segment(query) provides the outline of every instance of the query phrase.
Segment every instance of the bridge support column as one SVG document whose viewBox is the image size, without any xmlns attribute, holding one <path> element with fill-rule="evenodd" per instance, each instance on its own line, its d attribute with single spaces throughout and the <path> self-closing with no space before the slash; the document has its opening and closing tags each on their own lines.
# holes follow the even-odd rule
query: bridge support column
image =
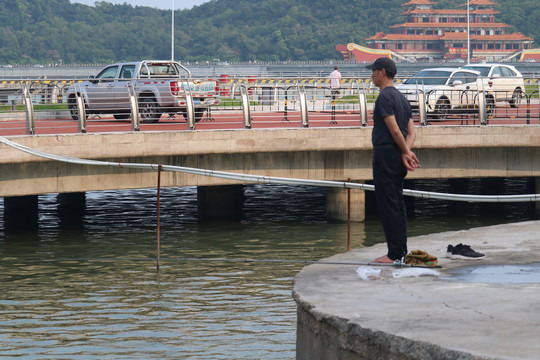
<svg viewBox="0 0 540 360">
<path fill-rule="evenodd" d="M 205 220 L 239 219 L 241 216 L 241 211 L 244 200 L 243 185 L 225 185 L 223 186 L 200 186 L 197 188 L 198 210 L 199 219 Z"/>
<path fill-rule="evenodd" d="M 86 212 L 86 192 L 78 192 L 76 193 L 59 193 L 57 197 L 58 209 L 58 216 L 60 220 L 63 227 L 77 227 L 81 225 L 83 221 L 83 217 Z"/>
<path fill-rule="evenodd" d="M 348 220 L 348 189 L 336 188 L 327 188 L 327 215 L 330 219 L 346 221 Z M 365 192 L 362 190 L 354 189 L 350 189 L 350 215 L 351 221 L 358 222 L 363 222 L 365 219 Z"/>
<path fill-rule="evenodd" d="M 37 231 L 39 226 L 38 207 L 38 195 L 30 195 L 26 196 L 4 197 L 4 228 L 6 232 Z"/>
</svg>

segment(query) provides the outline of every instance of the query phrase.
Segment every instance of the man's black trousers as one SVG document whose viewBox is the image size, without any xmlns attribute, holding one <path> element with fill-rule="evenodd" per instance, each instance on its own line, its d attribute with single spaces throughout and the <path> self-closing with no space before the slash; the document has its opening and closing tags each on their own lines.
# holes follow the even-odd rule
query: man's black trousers
<svg viewBox="0 0 540 360">
<path fill-rule="evenodd" d="M 407 171 L 402 161 L 400 149 L 397 146 L 389 145 L 387 146 L 375 147 L 373 159 L 373 173 L 375 189 L 375 194 L 378 212 L 381 219 L 388 247 L 388 257 L 393 260 L 402 259 L 407 253 L 407 219 L 405 203 L 403 197 L 403 184 Z"/>
</svg>

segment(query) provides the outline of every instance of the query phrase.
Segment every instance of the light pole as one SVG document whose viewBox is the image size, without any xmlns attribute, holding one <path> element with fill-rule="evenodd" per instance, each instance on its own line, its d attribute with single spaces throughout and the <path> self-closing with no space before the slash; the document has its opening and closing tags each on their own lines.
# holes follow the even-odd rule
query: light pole
<svg viewBox="0 0 540 360">
<path fill-rule="evenodd" d="M 171 60 L 174 61 L 174 0 L 172 0 L 172 21 L 171 30 Z"/>
<path fill-rule="evenodd" d="M 470 64 L 470 0 L 466 0 L 468 1 L 467 4 L 467 64 Z"/>
</svg>

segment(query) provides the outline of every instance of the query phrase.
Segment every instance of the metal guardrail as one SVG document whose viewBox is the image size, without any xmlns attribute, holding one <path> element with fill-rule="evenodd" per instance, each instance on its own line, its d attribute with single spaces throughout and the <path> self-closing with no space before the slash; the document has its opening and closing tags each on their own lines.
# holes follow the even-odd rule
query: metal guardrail
<svg viewBox="0 0 540 360">
<path fill-rule="evenodd" d="M 100 84 L 94 97 L 96 103 L 89 106 L 81 95 L 71 100 L 66 98 L 67 90 L 71 87 L 78 89 L 75 93 L 80 94 L 80 80 L 75 79 L 51 80 L 34 80 L 0 81 L 0 120 L 4 128 L 12 126 L 13 131 L 20 135 L 23 126 L 25 134 L 66 132 L 66 128 L 74 128 L 68 132 L 86 133 L 92 128 L 95 121 L 104 121 L 109 132 L 130 122 L 132 131 L 141 131 L 141 110 L 157 111 L 163 115 L 160 120 L 163 124 L 171 119 L 178 123 L 183 117 L 188 130 L 196 130 L 199 122 L 219 121 L 234 127 L 238 124 L 249 130 L 254 126 L 279 127 L 285 123 L 290 126 L 306 127 L 315 126 L 369 126 L 371 119 L 371 112 L 379 90 L 370 85 L 370 79 L 362 78 L 344 79 L 339 95 L 331 92 L 328 78 L 301 78 L 280 80 L 249 77 L 235 81 L 218 79 L 217 95 L 222 104 L 206 109 L 198 107 L 200 100 L 184 89 L 181 98 L 186 111 L 175 113 L 168 109 L 154 109 L 147 99 L 135 96 L 133 80 L 125 80 L 125 91 L 114 93 L 108 90 L 106 81 Z M 517 124 L 540 124 L 540 112 L 539 105 L 540 81 L 535 78 L 529 81 L 539 85 L 528 85 L 527 91 L 521 94 L 521 104 L 516 107 L 509 106 L 508 102 L 492 102 L 490 98 L 494 92 L 463 92 L 447 96 L 461 99 L 464 105 L 454 109 L 443 117 L 430 101 L 430 94 L 417 90 L 414 119 L 422 126 L 441 123 L 457 125 L 510 123 Z M 64 121 L 50 126 L 50 122 L 58 120 Z M 46 125 L 54 128 L 43 129 Z"/>
</svg>

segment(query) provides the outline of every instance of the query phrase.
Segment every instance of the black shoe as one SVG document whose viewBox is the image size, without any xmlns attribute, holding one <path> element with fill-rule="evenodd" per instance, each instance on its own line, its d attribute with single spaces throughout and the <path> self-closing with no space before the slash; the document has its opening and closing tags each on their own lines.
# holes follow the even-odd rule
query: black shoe
<svg viewBox="0 0 540 360">
<path fill-rule="evenodd" d="M 459 244 L 454 247 L 452 247 L 451 254 L 448 256 L 452 259 L 460 259 L 475 260 L 484 258 L 486 256 L 483 254 L 475 251 L 468 245 Z M 451 245 L 450 245 L 448 249 L 449 251 Z"/>
<path fill-rule="evenodd" d="M 454 248 L 452 245 L 448 245 L 446 253 L 446 257 L 449 258 L 451 257 L 452 252 Z"/>
</svg>

